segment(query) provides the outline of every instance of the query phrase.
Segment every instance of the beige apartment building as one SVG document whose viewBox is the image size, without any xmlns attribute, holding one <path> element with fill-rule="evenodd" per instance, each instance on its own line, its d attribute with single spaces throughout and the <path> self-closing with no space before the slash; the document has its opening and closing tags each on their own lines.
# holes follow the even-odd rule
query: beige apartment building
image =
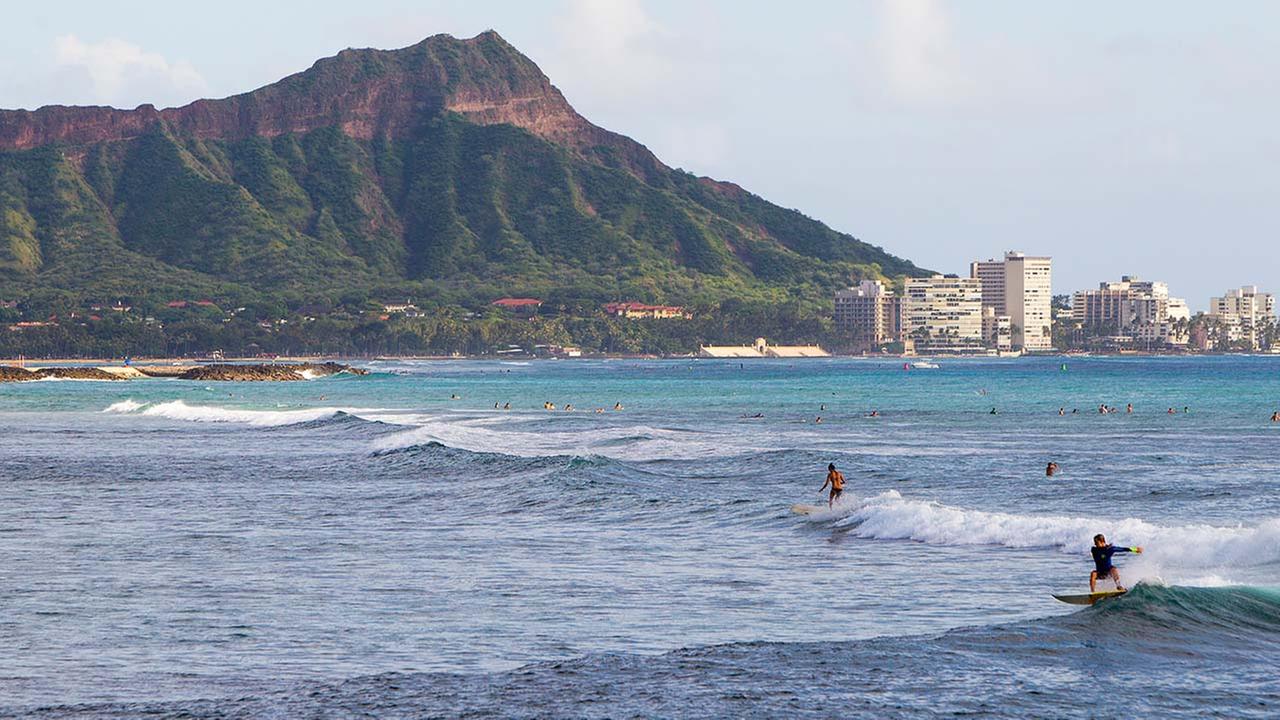
<svg viewBox="0 0 1280 720">
<path fill-rule="evenodd" d="M 901 340 L 901 299 L 877 280 L 864 280 L 857 286 L 835 292 L 834 300 L 834 320 L 837 327 L 852 333 L 862 346 L 869 349 Z"/>
<path fill-rule="evenodd" d="M 1079 291 L 1074 294 L 1072 305 L 1072 320 L 1092 335 L 1110 337 L 1118 341 L 1161 342 L 1168 344 L 1186 344 L 1185 329 L 1178 321 L 1189 319 L 1189 310 L 1184 300 L 1170 297 L 1167 283 L 1155 281 L 1143 281 L 1134 276 L 1123 276 L 1119 282 L 1102 282 L 1097 290 Z"/>
<path fill-rule="evenodd" d="M 970 277 L 980 282 L 983 307 L 992 308 L 995 317 L 1008 316 L 1011 333 L 1012 348 L 1030 352 L 1052 350 L 1052 313 L 1051 258 L 1046 256 L 1028 256 L 1020 252 L 1006 252 L 1002 260 L 974 261 L 970 266 Z"/>
<path fill-rule="evenodd" d="M 1012 351 L 1012 342 L 1011 321 L 1008 315 L 997 315 L 994 308 L 984 304 L 982 311 L 982 331 L 983 341 L 989 349 L 994 349 L 1001 353 L 1006 353 Z"/>
<path fill-rule="evenodd" d="M 922 353 L 983 352 L 982 286 L 979 279 L 935 275 L 928 278 L 907 278 L 902 305 L 902 331 L 904 338 L 912 342 L 916 351 Z"/>
<path fill-rule="evenodd" d="M 1263 336 L 1268 325 L 1275 322 L 1275 300 L 1273 295 L 1269 293 L 1259 292 L 1257 286 L 1244 286 L 1238 289 L 1229 290 L 1223 296 L 1210 298 L 1208 317 L 1212 320 L 1223 322 L 1226 326 L 1228 340 L 1233 343 L 1240 342 L 1247 344 L 1250 349 L 1260 349 L 1263 344 Z"/>
</svg>

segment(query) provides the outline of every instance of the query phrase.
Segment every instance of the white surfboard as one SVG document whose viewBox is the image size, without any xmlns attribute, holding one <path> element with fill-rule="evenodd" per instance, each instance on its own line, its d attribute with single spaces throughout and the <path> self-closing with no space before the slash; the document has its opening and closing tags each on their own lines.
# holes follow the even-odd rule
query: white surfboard
<svg viewBox="0 0 1280 720">
<path fill-rule="evenodd" d="M 791 508 L 792 512 L 802 515 L 811 515 L 818 512 L 822 512 L 828 510 L 826 507 L 806 504 L 794 504 Z"/>
</svg>

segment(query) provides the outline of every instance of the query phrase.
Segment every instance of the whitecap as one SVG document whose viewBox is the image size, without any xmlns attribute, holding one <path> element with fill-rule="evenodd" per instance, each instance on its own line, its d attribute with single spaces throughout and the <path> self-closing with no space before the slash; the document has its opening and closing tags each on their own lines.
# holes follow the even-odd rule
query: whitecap
<svg viewBox="0 0 1280 720">
<path fill-rule="evenodd" d="M 1066 553 L 1087 555 L 1094 535 L 1102 532 L 1110 542 L 1126 546 L 1144 546 L 1144 555 L 1125 561 L 1141 576 L 1176 573 L 1180 582 L 1187 578 L 1198 578 L 1208 584 L 1226 584 L 1233 568 L 1246 568 L 1280 562 L 1280 520 L 1269 520 L 1254 527 L 1223 527 L 1204 524 L 1164 526 L 1133 517 L 1113 520 L 1055 515 L 1024 515 L 959 508 L 928 501 L 904 498 L 895 490 L 863 500 L 854 509 L 842 509 L 835 524 L 848 528 L 855 536 L 880 539 L 908 539 L 937 545 L 997 545 L 1013 548 L 1053 548 Z M 1186 570 L 1198 571 L 1188 576 Z"/>
</svg>

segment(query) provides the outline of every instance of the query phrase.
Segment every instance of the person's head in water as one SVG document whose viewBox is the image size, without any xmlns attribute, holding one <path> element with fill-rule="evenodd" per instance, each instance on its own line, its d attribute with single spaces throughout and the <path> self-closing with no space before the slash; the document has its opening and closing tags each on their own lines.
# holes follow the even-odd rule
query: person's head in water
<svg viewBox="0 0 1280 720">
<path fill-rule="evenodd" d="M 1103 546 L 1107 543 L 1103 534 L 1096 534 L 1093 539 L 1095 546 Z"/>
</svg>

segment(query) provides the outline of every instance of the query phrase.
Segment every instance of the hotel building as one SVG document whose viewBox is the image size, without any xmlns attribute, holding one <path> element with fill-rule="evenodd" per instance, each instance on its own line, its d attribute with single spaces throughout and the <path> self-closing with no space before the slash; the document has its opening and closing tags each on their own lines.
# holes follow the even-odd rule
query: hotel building
<svg viewBox="0 0 1280 720">
<path fill-rule="evenodd" d="M 853 334 L 862 346 L 868 349 L 878 347 L 884 344 L 901 340 L 901 299 L 877 280 L 864 280 L 857 286 L 835 292 L 834 302 L 834 319 L 836 326 Z"/>
<path fill-rule="evenodd" d="M 905 288 L 905 295 L 902 301 L 902 332 L 905 339 L 911 341 L 917 352 L 983 352 L 982 286 L 978 278 L 935 275 L 928 278 L 907 278 Z"/>
<path fill-rule="evenodd" d="M 1170 298 L 1166 282 L 1143 281 L 1134 276 L 1123 276 L 1120 282 L 1101 282 L 1097 290 L 1081 291 L 1074 294 L 1072 305 L 1072 320 L 1093 336 L 1109 336 L 1117 341 L 1160 342 L 1171 344 L 1183 344 L 1187 341 L 1176 321 L 1190 318 L 1185 300 Z"/>
<path fill-rule="evenodd" d="M 1008 315 L 996 315 L 994 308 L 984 305 L 982 309 L 982 332 L 983 340 L 987 347 L 996 350 L 1001 353 L 1012 351 L 1012 342 L 1011 321 Z"/>
<path fill-rule="evenodd" d="M 1210 298 L 1208 317 L 1212 320 L 1221 322 L 1226 326 L 1228 342 L 1246 344 L 1249 349 L 1262 349 L 1266 328 L 1275 321 L 1275 300 L 1272 294 L 1259 292 L 1257 286 L 1245 286 L 1240 288 L 1227 291 L 1223 296 Z"/>
<path fill-rule="evenodd" d="M 1019 252 L 1006 252 L 1002 260 L 974 261 L 970 266 L 970 277 L 980 282 L 983 306 L 992 310 L 995 317 L 1008 316 L 1012 348 L 1031 352 L 1052 350 L 1052 315 L 1051 258 L 1027 256 Z"/>
</svg>

